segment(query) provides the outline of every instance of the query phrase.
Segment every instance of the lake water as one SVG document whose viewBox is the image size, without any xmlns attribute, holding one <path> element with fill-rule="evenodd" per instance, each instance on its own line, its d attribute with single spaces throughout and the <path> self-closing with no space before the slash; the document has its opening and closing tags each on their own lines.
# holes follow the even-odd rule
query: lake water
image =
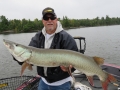
<svg viewBox="0 0 120 90">
<path fill-rule="evenodd" d="M 71 29 L 66 31 L 73 36 L 81 36 L 86 38 L 86 48 L 85 55 L 93 56 L 97 56 L 101 57 L 105 59 L 105 63 L 110 63 L 118 65 L 120 65 L 120 25 L 115 25 L 113 26 L 92 27 L 85 28 Z M 13 60 L 12 57 L 3 44 L 2 40 L 5 39 L 6 39 L 19 43 L 26 45 L 30 42 L 31 38 L 32 37 L 36 34 L 34 33 L 21 33 L 19 34 L 0 34 L 0 78 L 4 78 L 14 76 L 18 76 L 20 75 L 20 71 L 21 67 L 18 63 Z M 33 70 L 33 71 L 26 70 L 24 74 L 25 75 L 36 75 L 36 68 L 34 65 Z"/>
</svg>

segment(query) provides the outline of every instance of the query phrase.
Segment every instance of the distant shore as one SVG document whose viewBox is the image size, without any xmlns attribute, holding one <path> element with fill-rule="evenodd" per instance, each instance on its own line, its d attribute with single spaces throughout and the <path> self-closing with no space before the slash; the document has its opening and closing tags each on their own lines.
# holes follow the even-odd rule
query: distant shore
<svg viewBox="0 0 120 90">
<path fill-rule="evenodd" d="M 12 30 L 5 30 L 7 31 L 0 32 L 0 34 L 8 34 L 17 33 Z M 64 28 L 64 30 L 75 29 L 80 28 L 84 28 L 84 26 L 80 26 L 82 27 L 72 27 Z M 37 32 L 41 30 L 32 30 L 34 31 L 24 32 L 16 32 L 19 33 L 24 33 Z"/>
<path fill-rule="evenodd" d="M 31 30 L 27 32 L 15 32 L 12 30 L 5 30 L 7 31 L 0 32 L 0 34 L 9 34 L 22 33 L 28 33 L 37 32 L 41 30 Z M 85 26 L 82 26 L 78 27 L 67 27 L 63 29 L 65 30 L 73 29 L 82 28 L 88 28 Z M 99 26 L 91 26 L 94 27 L 101 27 Z M 111 25 L 109 25 L 109 26 L 113 26 Z M 106 26 L 106 25 L 105 24 L 105 26 Z M 107 25 L 107 26 L 108 26 L 108 25 Z"/>
</svg>

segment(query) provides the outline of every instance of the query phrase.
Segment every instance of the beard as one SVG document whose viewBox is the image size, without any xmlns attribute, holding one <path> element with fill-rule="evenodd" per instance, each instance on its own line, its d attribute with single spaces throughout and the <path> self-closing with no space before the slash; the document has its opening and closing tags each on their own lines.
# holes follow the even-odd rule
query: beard
<svg viewBox="0 0 120 90">
<path fill-rule="evenodd" d="M 45 27 L 45 28 L 48 32 L 52 32 L 56 30 L 55 29 L 54 26 L 50 26 L 52 27 Z"/>
</svg>

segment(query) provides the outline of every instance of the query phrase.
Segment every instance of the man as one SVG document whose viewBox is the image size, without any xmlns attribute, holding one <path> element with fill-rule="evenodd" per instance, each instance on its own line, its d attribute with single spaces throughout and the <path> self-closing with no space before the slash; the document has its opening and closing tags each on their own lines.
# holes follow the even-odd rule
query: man
<svg viewBox="0 0 120 90">
<path fill-rule="evenodd" d="M 42 20 L 44 27 L 42 30 L 42 31 L 37 32 L 35 36 L 31 39 L 29 46 L 31 46 L 35 47 L 39 49 L 39 48 L 43 48 L 58 49 L 67 49 L 71 50 L 78 51 L 78 49 L 75 40 L 74 41 L 73 37 L 63 30 L 61 23 L 58 21 L 57 16 L 52 8 L 48 7 L 42 11 L 42 16 L 43 14 Z M 37 66 L 37 71 L 39 76 L 40 75 L 41 77 L 38 88 L 38 90 L 70 90 L 71 86 L 72 77 L 71 77 L 67 71 L 67 68 L 63 67 L 65 66 L 53 67 L 43 67 Z M 71 67 L 71 68 L 72 73 L 75 69 Z M 21 65 L 24 64 L 21 62 L 17 62 Z M 14 60 L 17 60 L 14 58 L 13 56 Z"/>
<path fill-rule="evenodd" d="M 60 49 L 67 49 L 71 50 L 78 51 L 78 50 L 75 40 L 74 41 L 73 37 L 63 30 L 61 23 L 58 21 L 57 16 L 53 9 L 49 7 L 45 8 L 42 12 L 42 16 L 43 14 L 42 20 L 44 27 L 42 30 L 43 31 L 40 31 L 32 38 L 30 44 L 28 45 L 39 48 L 43 48 Z M 40 74 L 41 78 L 39 85 L 38 90 L 70 90 L 71 85 L 70 80 L 71 82 L 72 78 L 68 73 L 65 67 L 61 66 L 57 67 L 37 67 L 37 71 L 39 76 Z M 70 70 L 74 71 L 75 69 L 73 68 Z"/>
</svg>

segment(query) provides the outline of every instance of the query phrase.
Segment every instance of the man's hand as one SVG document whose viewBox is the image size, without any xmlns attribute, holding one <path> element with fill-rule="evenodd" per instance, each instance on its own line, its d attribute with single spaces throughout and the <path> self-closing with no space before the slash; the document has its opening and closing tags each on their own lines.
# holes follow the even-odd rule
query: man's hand
<svg viewBox="0 0 120 90">
<path fill-rule="evenodd" d="M 61 66 L 60 65 L 61 69 L 65 72 L 68 72 L 68 67 L 71 71 L 72 65 L 69 65 L 69 67 Z"/>
<path fill-rule="evenodd" d="M 60 65 L 61 69 L 65 72 L 68 72 L 70 76 L 72 76 L 71 71 L 72 65 L 69 65 L 69 67 L 61 66 Z"/>
</svg>

